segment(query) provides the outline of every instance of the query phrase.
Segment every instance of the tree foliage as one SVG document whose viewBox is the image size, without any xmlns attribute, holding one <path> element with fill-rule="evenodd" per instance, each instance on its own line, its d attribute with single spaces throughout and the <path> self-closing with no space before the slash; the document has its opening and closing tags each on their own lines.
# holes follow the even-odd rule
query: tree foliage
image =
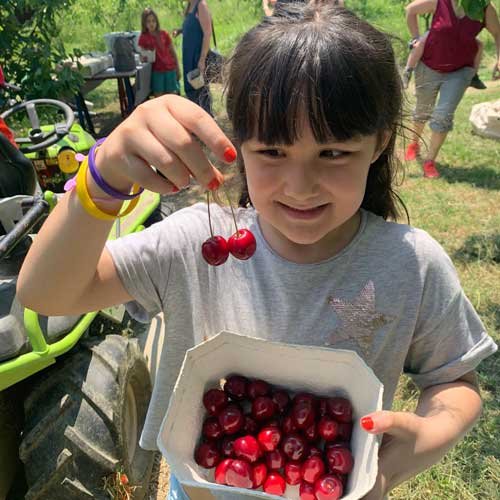
<svg viewBox="0 0 500 500">
<path fill-rule="evenodd" d="M 45 0 L 41 2 L 37 0 L 3 0 L 0 10 L 0 63 L 3 67 L 6 79 L 17 84 L 22 87 L 22 98 L 62 98 L 72 96 L 81 83 L 81 76 L 66 66 L 61 67 L 60 64 L 65 58 L 78 56 L 78 49 L 71 54 L 67 53 L 59 36 L 58 18 L 62 16 L 73 0 Z"/>
</svg>

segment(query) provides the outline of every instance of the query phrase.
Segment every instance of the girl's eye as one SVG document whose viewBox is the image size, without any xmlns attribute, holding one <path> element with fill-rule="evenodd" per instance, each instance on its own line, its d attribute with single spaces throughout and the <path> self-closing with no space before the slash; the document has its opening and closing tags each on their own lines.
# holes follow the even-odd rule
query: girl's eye
<svg viewBox="0 0 500 500">
<path fill-rule="evenodd" d="M 283 155 L 279 150 L 275 149 L 268 149 L 264 150 L 260 150 L 258 153 L 264 156 L 275 158 L 278 158 L 282 156 Z"/>
<path fill-rule="evenodd" d="M 325 150 L 320 152 L 320 157 L 327 158 L 335 159 L 347 156 L 350 152 L 335 150 Z"/>
</svg>

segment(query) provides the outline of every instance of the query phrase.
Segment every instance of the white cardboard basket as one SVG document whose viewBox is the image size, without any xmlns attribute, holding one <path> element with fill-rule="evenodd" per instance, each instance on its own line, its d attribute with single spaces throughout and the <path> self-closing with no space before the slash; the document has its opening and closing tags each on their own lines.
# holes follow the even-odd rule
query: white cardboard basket
<svg viewBox="0 0 500 500">
<path fill-rule="evenodd" d="M 354 424 L 351 446 L 354 457 L 354 465 L 342 500 L 357 500 L 370 491 L 375 482 L 378 468 L 378 438 L 363 431 L 359 426 L 359 419 L 365 414 L 382 409 L 383 386 L 373 372 L 354 351 L 277 343 L 224 331 L 187 351 L 181 370 L 172 394 L 167 412 L 162 424 L 157 444 L 167 460 L 171 471 L 183 485 L 197 487 L 208 488 L 215 494 L 222 492 L 236 495 L 272 499 L 283 498 L 256 490 L 243 489 L 219 485 L 213 482 L 214 469 L 208 470 L 198 466 L 194 460 L 194 452 L 201 434 L 202 423 L 207 413 L 201 400 L 207 389 L 219 387 L 219 381 L 231 374 L 239 374 L 252 378 L 261 378 L 276 386 L 282 387 L 294 392 L 305 391 L 324 396 L 340 395 L 348 397 L 352 403 Z M 294 500 L 299 500 L 298 486 L 288 486 L 284 497 Z"/>
</svg>

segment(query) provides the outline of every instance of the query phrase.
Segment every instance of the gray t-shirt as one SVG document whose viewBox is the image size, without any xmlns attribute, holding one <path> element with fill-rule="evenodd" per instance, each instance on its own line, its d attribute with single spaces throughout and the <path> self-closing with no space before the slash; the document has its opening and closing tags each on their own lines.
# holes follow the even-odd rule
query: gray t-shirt
<svg viewBox="0 0 500 500">
<path fill-rule="evenodd" d="M 452 262 L 438 243 L 425 232 L 406 225 L 389 222 L 362 210 L 361 225 L 353 240 L 340 253 L 329 259 L 315 264 L 299 264 L 288 261 L 276 254 L 263 238 L 254 209 L 238 209 L 238 226 L 249 228 L 257 239 L 256 255 L 245 262 L 231 257 L 220 267 L 208 266 L 201 256 L 201 245 L 209 236 L 206 204 L 198 204 L 175 213 L 166 219 L 141 232 L 107 243 L 118 272 L 125 287 L 137 303 L 128 304 L 137 314 L 141 309 L 151 315 L 163 310 L 167 321 L 165 341 L 140 446 L 157 450 L 156 439 L 186 350 L 221 331 L 226 330 L 276 341 L 356 350 L 384 384 L 384 408 L 390 409 L 398 379 L 404 370 L 421 387 L 453 381 L 476 367 L 483 358 L 495 352 L 496 348 L 462 289 Z M 214 233 L 228 237 L 236 231 L 229 210 L 212 204 L 211 211 Z"/>
</svg>

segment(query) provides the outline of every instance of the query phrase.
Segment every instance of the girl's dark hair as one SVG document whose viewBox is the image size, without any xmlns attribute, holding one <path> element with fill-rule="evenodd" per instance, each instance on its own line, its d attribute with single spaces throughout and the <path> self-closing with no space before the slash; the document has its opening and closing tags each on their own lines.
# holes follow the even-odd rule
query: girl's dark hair
<svg viewBox="0 0 500 500">
<path fill-rule="evenodd" d="M 291 144 L 299 137 L 302 113 L 306 113 L 315 138 L 320 143 L 335 139 L 340 141 L 366 135 L 378 134 L 379 144 L 386 130 L 392 132 L 390 141 L 378 160 L 371 165 L 361 207 L 383 217 L 397 219 L 399 214 L 398 205 L 401 201 L 392 188 L 396 170 L 395 142 L 402 123 L 402 86 L 390 38 L 346 9 L 317 1 L 306 4 L 278 4 L 273 16 L 266 18 L 243 36 L 229 62 L 228 80 L 226 90 L 228 115 L 232 123 L 235 142 L 239 145 L 252 137 L 268 144 Z M 245 181 L 239 206 L 247 206 L 251 203 Z M 242 174 L 244 167 L 240 161 Z"/>
<path fill-rule="evenodd" d="M 147 18 L 151 15 L 153 16 L 156 22 L 157 27 L 156 30 L 159 31 L 160 29 L 160 25 L 158 17 L 156 13 L 153 9 L 148 7 L 143 10 L 141 17 L 141 29 L 142 33 L 147 33 L 148 31 L 146 24 L 147 20 Z"/>
</svg>

